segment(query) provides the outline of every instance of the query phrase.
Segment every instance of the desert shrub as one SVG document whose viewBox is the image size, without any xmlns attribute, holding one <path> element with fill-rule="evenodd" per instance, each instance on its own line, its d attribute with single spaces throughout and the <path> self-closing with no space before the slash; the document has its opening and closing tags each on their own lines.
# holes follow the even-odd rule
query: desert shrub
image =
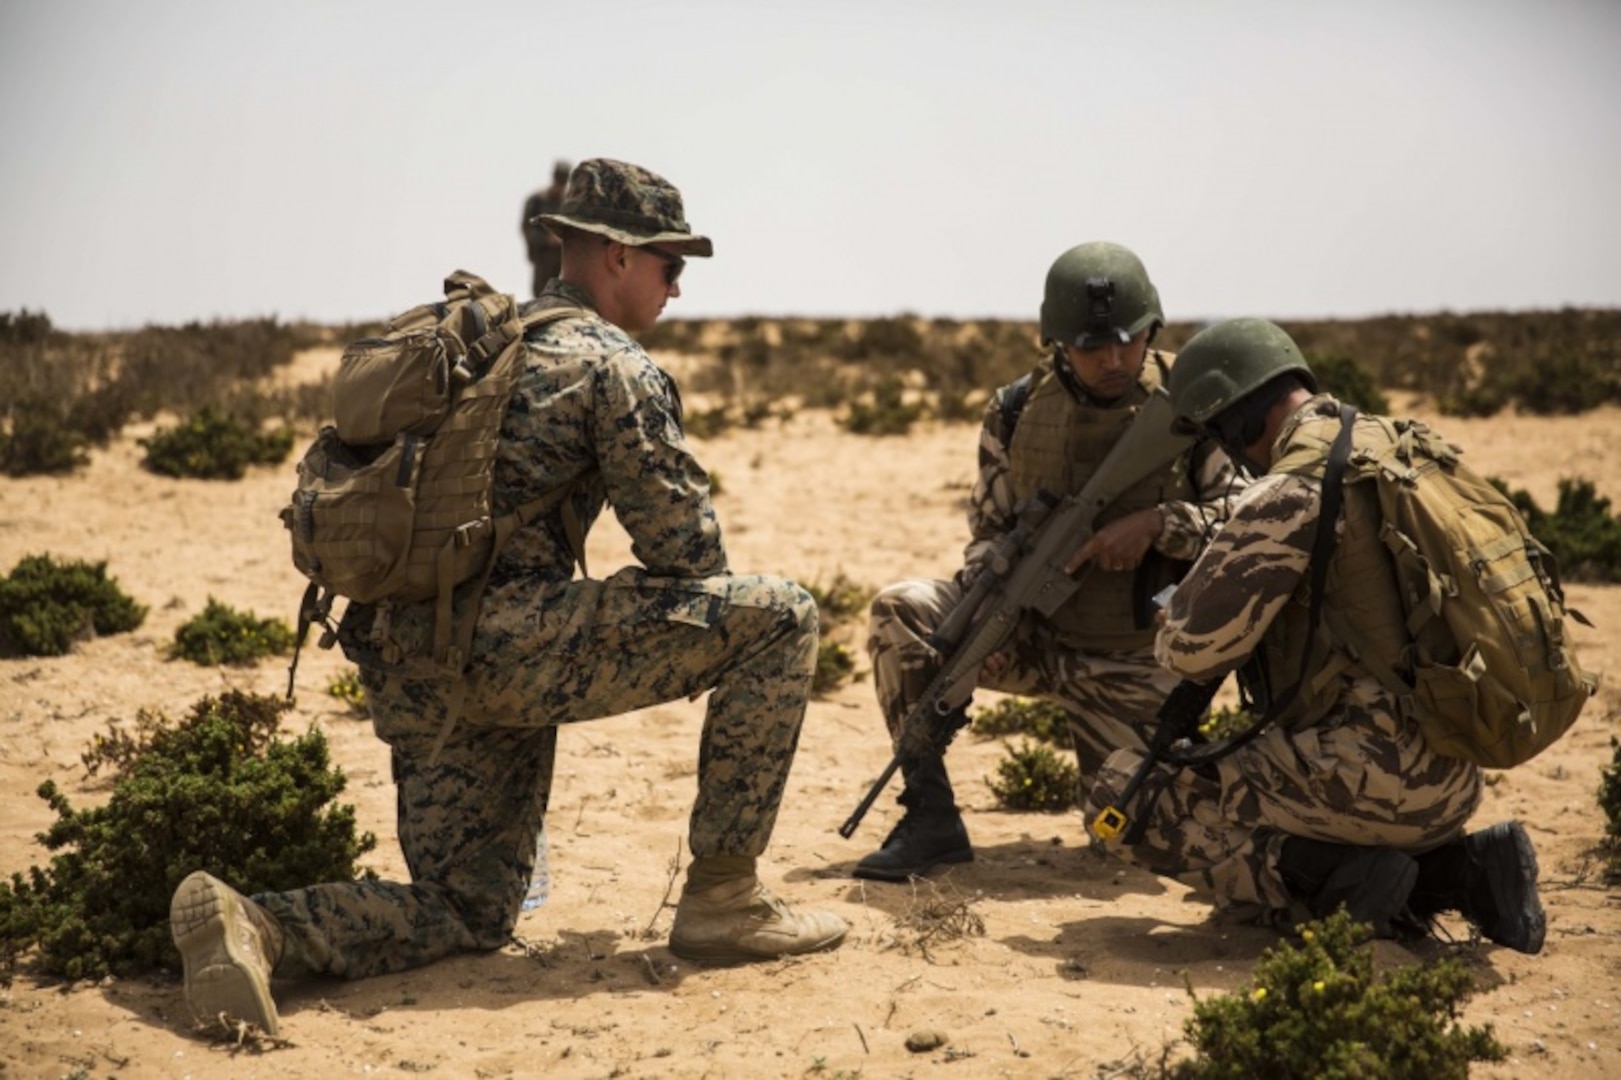
<svg viewBox="0 0 1621 1080">
<path fill-rule="evenodd" d="M 54 330 L 45 314 L 24 312 L 19 315 L 0 313 L 0 467 L 8 476 L 65 473 L 86 464 L 88 445 L 105 443 L 126 421 L 129 409 L 120 399 L 111 375 L 113 360 L 110 350 L 97 340 L 74 337 Z"/>
<path fill-rule="evenodd" d="M 682 428 L 687 436 L 699 439 L 711 439 L 723 433 L 735 424 L 731 411 L 725 404 L 709 408 L 686 411 L 682 418 Z"/>
<path fill-rule="evenodd" d="M 811 690 L 814 695 L 822 695 L 830 693 L 846 682 L 854 673 L 856 664 L 854 655 L 848 646 L 838 642 L 823 639 L 819 644 Z"/>
<path fill-rule="evenodd" d="M 1563 580 L 1603 583 L 1621 582 L 1621 521 L 1610 513 L 1611 500 L 1598 495 L 1594 483 L 1580 478 L 1563 478 L 1558 483 L 1558 495 L 1554 512 L 1544 512 L 1525 490 L 1510 490 L 1504 482 L 1494 477 L 1489 481 L 1506 494 L 1520 511 L 1533 535 L 1545 545 L 1556 558 Z"/>
<path fill-rule="evenodd" d="M 183 478 L 238 480 L 243 477 L 249 465 L 281 464 L 292 450 L 293 432 L 287 426 L 267 434 L 231 413 L 220 413 L 206 406 L 176 427 L 158 431 L 152 438 L 139 440 L 147 452 L 143 462 L 144 467 L 157 474 Z"/>
<path fill-rule="evenodd" d="M 1389 412 L 1389 402 L 1366 369 L 1349 356 L 1336 353 L 1307 355 L 1306 360 L 1317 380 L 1321 391 L 1332 394 L 1341 401 L 1354 405 L 1363 412 L 1381 414 Z"/>
<path fill-rule="evenodd" d="M 1211 711 L 1199 726 L 1198 732 L 1205 740 L 1213 742 L 1235 737 L 1250 729 L 1255 723 L 1255 716 L 1247 709 L 1224 706 Z"/>
<path fill-rule="evenodd" d="M 88 439 L 84 433 L 69 426 L 65 411 L 45 402 L 20 402 L 13 412 L 0 454 L 0 460 L 7 475 L 18 476 L 67 473 L 88 463 Z"/>
<path fill-rule="evenodd" d="M 903 315 L 896 317 L 880 318 L 867 321 L 858 326 L 855 333 L 842 341 L 836 351 L 839 358 L 848 361 L 867 361 L 877 358 L 899 359 L 909 361 L 924 359 L 924 340 L 913 316 Z"/>
<path fill-rule="evenodd" d="M 648 351 L 666 351 L 682 353 L 694 353 L 700 350 L 699 344 L 706 322 L 701 319 L 672 319 L 660 319 L 654 326 L 637 334 L 639 343 Z"/>
<path fill-rule="evenodd" d="M 97 634 L 105 635 L 132 631 L 142 624 L 148 609 L 125 594 L 114 579 L 107 576 L 105 562 L 66 561 L 60 563 L 47 554 L 23 557 L 0 584 L 0 651 L 36 656 L 56 656 L 68 653 L 75 642 Z"/>
<path fill-rule="evenodd" d="M 1070 742 L 1068 713 L 1057 702 L 1047 699 L 1008 697 L 998 701 L 989 708 L 976 711 L 973 717 L 971 731 L 977 736 L 989 738 L 1021 734 L 1050 745 L 1068 746 Z"/>
<path fill-rule="evenodd" d="M 905 401 L 903 383 L 897 378 L 887 377 L 878 381 L 871 391 L 871 403 L 860 399 L 851 402 L 847 415 L 841 425 L 854 434 L 885 436 L 908 434 L 914 422 L 923 415 L 924 407 L 919 403 Z"/>
<path fill-rule="evenodd" d="M 104 807 L 76 811 L 52 780 L 37 789 L 58 818 L 37 840 L 54 854 L 47 867 L 33 866 L 0 885 L 0 952 L 9 967 L 32 950 L 42 972 L 71 979 L 134 975 L 180 965 L 169 936 L 168 907 L 174 889 L 187 874 L 204 868 L 244 893 L 285 890 L 316 882 L 354 879 L 357 860 L 377 845 L 372 833 L 356 835 L 353 807 L 332 804 L 347 784 L 343 772 L 331 764 L 326 740 L 317 729 L 291 741 L 275 738 L 286 701 L 233 691 L 197 702 L 180 722 L 141 712 L 136 735 L 105 739 L 86 754 L 86 766 L 111 766 L 114 778 L 112 795 Z"/>
<path fill-rule="evenodd" d="M 241 612 L 210 597 L 203 612 L 177 629 L 170 655 L 202 665 L 248 665 L 265 656 L 286 654 L 293 647 L 294 633 L 283 620 L 261 619 L 249 612 Z"/>
<path fill-rule="evenodd" d="M 1462 1028 L 1456 1023 L 1461 1006 L 1474 992 L 1473 978 L 1460 959 L 1453 957 L 1433 965 L 1404 967 L 1375 979 L 1367 928 L 1354 923 L 1343 911 L 1302 928 L 1298 946 L 1286 943 L 1268 951 L 1253 972 L 1249 985 L 1238 992 L 1195 1000 L 1194 1013 L 1183 1028 L 1198 1055 L 1170 1071 L 1177 1080 L 1262 1080 L 1309 1076 L 1326 1080 L 1466 1080 L 1471 1061 L 1501 1061 L 1507 1054 L 1489 1026 Z"/>
<path fill-rule="evenodd" d="M 1611 735 L 1612 758 L 1609 764 L 1601 768 L 1600 783 L 1597 793 L 1598 804 L 1606 819 L 1605 829 L 1606 843 L 1610 853 L 1609 864 L 1611 877 L 1621 876 L 1621 739 Z"/>
<path fill-rule="evenodd" d="M 876 590 L 853 581 L 841 570 L 836 571 L 829 585 L 822 585 L 820 577 L 805 587 L 817 604 L 820 623 L 825 628 L 865 615 Z"/>
<path fill-rule="evenodd" d="M 1616 398 L 1617 372 L 1597 358 L 1580 352 L 1560 351 L 1537 365 L 1536 369 L 1518 371 L 1510 382 L 1509 393 L 1527 411 L 1546 415 L 1573 415 L 1590 410 Z"/>
<path fill-rule="evenodd" d="M 45 311 L 32 312 L 25 308 L 15 312 L 0 312 L 0 345 L 23 345 L 44 343 L 53 333 L 53 324 Z"/>
<path fill-rule="evenodd" d="M 1069 808 L 1077 802 L 1080 772 L 1074 763 L 1058 756 L 1049 746 L 1023 739 L 1017 747 L 1010 747 L 1006 757 L 998 763 L 996 776 L 986 780 L 999 805 L 1012 810 L 1038 810 L 1055 811 Z"/>
<path fill-rule="evenodd" d="M 363 685 L 356 669 L 349 668 L 332 677 L 327 684 L 326 691 L 329 695 L 345 703 L 351 711 L 362 715 L 367 713 L 368 708 Z"/>
</svg>

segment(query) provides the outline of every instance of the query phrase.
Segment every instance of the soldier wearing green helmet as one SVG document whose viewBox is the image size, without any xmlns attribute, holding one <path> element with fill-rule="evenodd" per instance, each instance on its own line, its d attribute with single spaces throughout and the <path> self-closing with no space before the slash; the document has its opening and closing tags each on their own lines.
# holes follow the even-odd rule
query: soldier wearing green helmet
<svg viewBox="0 0 1621 1080">
<path fill-rule="evenodd" d="M 1355 918 L 1388 935 L 1413 916 L 1419 923 L 1444 911 L 1459 911 L 1491 941 L 1531 954 L 1541 950 L 1545 929 L 1531 841 L 1519 822 L 1505 822 L 1466 836 L 1466 823 L 1481 801 L 1480 768 L 1433 751 L 1383 683 L 1331 634 L 1316 634 L 1313 619 L 1314 560 L 1323 559 L 1321 608 L 1371 636 L 1402 615 L 1372 491 L 1346 484 L 1334 503 L 1324 493 L 1325 462 L 1343 424 L 1340 402 L 1323 393 L 1297 345 L 1280 326 L 1260 318 L 1239 318 L 1208 327 L 1187 342 L 1168 381 L 1178 425 L 1207 434 L 1260 478 L 1250 485 L 1170 600 L 1156 643 L 1156 656 L 1169 672 L 1200 683 L 1236 671 L 1251 700 L 1265 703 L 1272 722 L 1261 735 L 1202 770 L 1181 770 L 1136 810 L 1142 832 L 1119 853 L 1154 870 L 1214 889 L 1217 905 L 1279 922 L 1324 916 L 1343 903 Z M 1099 773 L 1085 809 L 1089 826 L 1117 797 L 1144 757 L 1131 747 L 1113 754 Z M 1393 429 L 1385 419 L 1358 413 L 1347 430 L 1351 455 L 1389 444 Z M 1328 507 L 1338 516 L 1331 528 L 1319 539 L 1319 520 Z"/>
<path fill-rule="evenodd" d="M 890 585 L 872 602 L 868 644 L 877 695 L 892 739 L 899 746 L 902 724 L 939 669 L 941 659 L 929 638 L 962 597 L 988 554 L 1017 523 L 1017 507 L 1041 493 L 1068 495 L 1081 489 L 1173 367 L 1173 356 L 1152 348 L 1152 339 L 1164 321 L 1158 292 L 1138 256 L 1118 244 L 1092 241 L 1066 250 L 1050 265 L 1039 314 L 1045 355 L 1031 373 L 997 391 L 986 409 L 979 441 L 979 471 L 969 510 L 970 537 L 961 569 L 951 580 L 913 579 Z M 1009 648 L 986 664 L 978 683 L 989 689 L 1052 700 L 1064 708 L 1083 775 L 1092 773 L 1118 746 L 1144 746 L 1142 735 L 1176 680 L 1157 666 L 1153 654 L 1153 595 L 1179 578 L 1221 518 L 1241 482 L 1230 461 L 1210 440 L 1200 440 L 1171 465 L 1125 492 L 1099 515 L 1097 532 L 1073 554 L 1072 568 L 1090 568 L 1076 599 L 1047 618 L 1027 613 Z M 974 855 L 942 756 L 902 757 L 904 813 L 880 848 L 859 861 L 853 872 L 859 878 L 901 881 L 944 863 L 968 862 Z"/>
</svg>

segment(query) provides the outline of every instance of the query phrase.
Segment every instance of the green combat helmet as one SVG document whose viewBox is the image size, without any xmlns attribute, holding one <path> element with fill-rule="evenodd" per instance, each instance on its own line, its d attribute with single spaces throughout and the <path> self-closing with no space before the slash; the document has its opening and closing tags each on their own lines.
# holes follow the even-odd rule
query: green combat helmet
<svg viewBox="0 0 1621 1080">
<path fill-rule="evenodd" d="M 1074 246 L 1059 257 L 1048 271 L 1040 314 L 1040 329 L 1043 341 L 1087 349 L 1113 343 L 1124 343 L 1146 328 L 1165 324 L 1158 293 L 1140 259 L 1124 246 L 1102 241 Z"/>
<path fill-rule="evenodd" d="M 1211 326 L 1194 335 L 1178 353 L 1167 387 L 1177 418 L 1176 427 L 1185 431 L 1201 429 L 1226 410 L 1279 375 L 1293 371 L 1314 394 L 1318 383 L 1293 339 L 1278 325 L 1261 318 L 1237 318 Z"/>
</svg>

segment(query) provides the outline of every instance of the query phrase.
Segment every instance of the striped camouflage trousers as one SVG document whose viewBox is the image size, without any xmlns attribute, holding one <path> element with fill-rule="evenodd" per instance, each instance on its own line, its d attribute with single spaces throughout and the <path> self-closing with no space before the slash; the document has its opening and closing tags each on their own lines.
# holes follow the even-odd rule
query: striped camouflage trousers
<svg viewBox="0 0 1621 1080">
<path fill-rule="evenodd" d="M 1371 678 L 1348 679 L 1341 705 L 1323 723 L 1295 730 L 1271 729 L 1215 765 L 1214 773 L 1163 769 L 1143 787 L 1135 806 L 1123 808 L 1132 818 L 1145 818 L 1146 830 L 1139 845 L 1111 844 L 1113 852 L 1150 870 L 1212 892 L 1217 907 L 1267 919 L 1305 917 L 1282 884 L 1277 859 L 1289 835 L 1353 845 L 1393 847 L 1415 855 L 1459 836 L 1481 800 L 1482 783 L 1478 767 L 1431 752 L 1414 724 L 1400 719 L 1385 691 Z M 1084 811 L 1088 828 L 1103 807 L 1110 806 L 1144 757 L 1138 750 L 1123 750 L 1111 756 L 1094 783 Z"/>
<path fill-rule="evenodd" d="M 361 674 L 377 735 L 391 746 L 400 845 L 412 880 L 335 883 L 253 897 L 280 922 L 288 943 L 277 976 L 323 973 L 354 978 L 411 968 L 459 951 L 496 949 L 508 940 L 519 914 L 552 784 L 558 727 L 710 692 L 697 755 L 697 793 L 690 820 L 689 846 L 692 856 L 759 856 L 768 844 L 797 745 L 818 648 L 817 608 L 809 593 L 782 578 L 737 575 L 693 580 L 655 579 L 633 567 L 605 581 L 581 580 L 536 591 L 521 581 L 491 591 L 478 626 L 464 707 L 436 759 L 432 752 L 445 724 L 450 695 L 446 683 L 406 679 L 362 665 Z"/>
<path fill-rule="evenodd" d="M 1162 702 L 1179 680 L 1159 667 L 1150 648 L 1136 652 L 1086 653 L 1062 647 L 1047 630 L 1026 624 L 1009 645 L 1009 661 L 995 676 L 980 683 L 984 688 L 1021 696 L 1048 698 L 1060 704 L 1068 714 L 1070 732 L 1083 777 L 1090 777 L 1117 748 L 1147 746 L 1140 732 L 1148 732 Z M 941 664 L 941 657 L 928 639 L 964 595 L 955 581 L 914 579 L 887 586 L 871 603 L 868 644 L 878 701 L 893 743 L 897 746 L 908 711 L 923 697 Z"/>
</svg>

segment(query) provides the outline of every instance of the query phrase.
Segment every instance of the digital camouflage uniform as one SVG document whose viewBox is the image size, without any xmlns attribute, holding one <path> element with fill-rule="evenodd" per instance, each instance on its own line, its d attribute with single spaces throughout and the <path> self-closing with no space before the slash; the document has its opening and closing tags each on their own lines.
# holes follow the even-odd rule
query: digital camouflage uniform
<svg viewBox="0 0 1621 1080">
<path fill-rule="evenodd" d="M 1460 835 L 1480 800 L 1481 778 L 1476 766 L 1431 752 L 1412 722 L 1401 719 L 1387 691 L 1324 634 L 1308 635 L 1310 554 L 1321 505 L 1321 460 L 1339 425 L 1338 402 L 1318 394 L 1289 417 L 1274 445 L 1272 461 L 1308 459 L 1304 468 L 1271 472 L 1251 485 L 1174 595 L 1155 647 L 1160 662 L 1181 677 L 1201 682 L 1233 671 L 1258 652 L 1265 656 L 1274 693 L 1294 685 L 1308 636 L 1315 642 L 1303 689 L 1265 733 L 1206 770 L 1181 770 L 1160 795 L 1140 797 L 1132 811 L 1147 828 L 1139 845 L 1119 847 L 1119 854 L 1162 874 L 1213 890 L 1217 904 L 1249 914 L 1282 914 L 1292 901 L 1277 868 L 1282 845 L 1289 836 L 1414 853 L 1432 849 Z M 1377 535 L 1352 535 L 1342 513 L 1323 604 L 1334 606 L 1346 565 L 1374 566 L 1367 545 L 1382 545 Z M 1098 776 L 1085 811 L 1088 822 L 1121 791 L 1143 757 L 1135 747 L 1114 753 Z M 1377 593 L 1381 583 L 1359 580 L 1355 590 Z M 1347 488 L 1345 498 L 1373 498 L 1373 492 Z"/>
<path fill-rule="evenodd" d="M 278 920 L 287 940 L 277 975 L 326 973 L 352 978 L 409 968 L 461 950 L 498 948 L 510 937 L 528 880 L 551 786 L 557 727 L 709 692 L 688 843 L 693 856 L 758 856 L 770 837 L 803 719 L 817 645 L 817 607 L 805 590 L 779 577 L 730 575 L 707 479 L 682 435 L 677 387 L 629 336 L 594 313 L 584 292 L 559 280 L 552 282 L 535 306 L 578 305 L 580 313 L 530 331 L 526 367 L 504 420 L 494 482 L 498 514 L 595 471 L 600 478 L 575 490 L 572 505 L 586 529 L 609 502 L 641 561 L 602 580 L 573 579 L 573 556 L 558 511 L 519 530 L 496 564 L 477 627 L 464 705 L 436 761 L 429 758 L 447 718 L 448 683 L 407 679 L 389 669 L 367 645 L 371 609 L 352 609 L 344 622 L 342 642 L 359 663 L 377 734 L 390 745 L 398 800 L 399 838 L 413 881 L 329 884 L 253 897 Z M 430 604 L 396 610 L 390 632 L 408 654 L 425 648 L 433 630 Z"/>
<path fill-rule="evenodd" d="M 1226 501 L 1239 483 L 1235 468 L 1213 444 L 1201 442 L 1160 474 L 1134 489 L 1099 517 L 1100 525 L 1144 506 L 1159 505 L 1165 522 L 1147 558 L 1135 571 L 1113 572 L 1093 567 L 1071 607 L 1088 612 L 1084 626 L 1035 616 L 1027 616 L 1015 634 L 1008 663 L 984 687 L 1012 694 L 1050 697 L 1065 707 L 1083 775 L 1090 775 L 1116 747 L 1145 745 L 1138 729 L 1149 723 L 1177 679 L 1160 668 L 1153 654 L 1151 595 L 1180 574 L 1224 513 Z M 968 514 L 971 537 L 962 568 L 952 580 L 906 580 L 887 587 L 872 602 L 868 644 L 878 699 L 892 738 L 899 745 L 903 720 L 938 670 L 941 657 L 926 639 L 962 597 L 991 546 L 1015 526 L 1015 507 L 1038 486 L 1078 488 L 1103 456 L 1099 451 L 1078 462 L 1064 452 L 1076 428 L 1096 423 L 1115 435 L 1097 441 L 1110 444 L 1174 358 L 1150 350 L 1137 389 L 1108 407 L 1093 404 L 1061 360 L 1043 366 L 1018 417 L 1006 406 L 1014 386 L 1002 387 L 987 407 L 979 440 L 979 467 Z M 1050 461 L 1068 459 L 1055 470 Z"/>
</svg>

